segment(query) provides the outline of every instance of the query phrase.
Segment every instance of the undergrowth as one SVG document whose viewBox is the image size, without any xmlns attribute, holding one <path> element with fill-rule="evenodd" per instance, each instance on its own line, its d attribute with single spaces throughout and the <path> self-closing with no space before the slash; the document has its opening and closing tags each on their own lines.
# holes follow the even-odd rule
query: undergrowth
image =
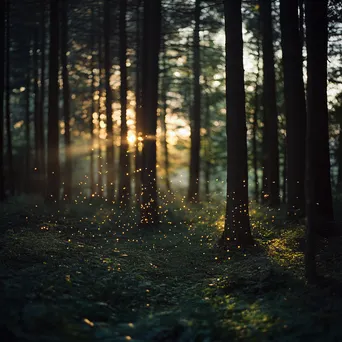
<svg viewBox="0 0 342 342">
<path fill-rule="evenodd" d="M 40 199 L 19 198 L 4 206 L 1 213 L 0 258 L 1 321 L 1 332 L 15 335 L 17 341 L 184 341 L 335 341 L 342 340 L 340 321 L 342 306 L 339 286 L 319 288 L 307 286 L 303 278 L 303 227 L 293 222 L 283 222 L 283 212 L 276 212 L 252 205 L 252 230 L 256 243 L 255 248 L 243 251 L 220 252 L 214 247 L 223 227 L 223 208 L 216 204 L 209 204 L 203 207 L 189 207 L 181 203 L 170 205 L 163 211 L 162 222 L 158 228 L 142 231 L 137 228 L 137 216 L 134 210 L 124 212 L 101 201 L 94 201 L 90 203 L 64 205 L 58 209 L 44 206 Z M 317 263 L 333 274 L 340 263 L 340 254 L 323 243 Z"/>
</svg>

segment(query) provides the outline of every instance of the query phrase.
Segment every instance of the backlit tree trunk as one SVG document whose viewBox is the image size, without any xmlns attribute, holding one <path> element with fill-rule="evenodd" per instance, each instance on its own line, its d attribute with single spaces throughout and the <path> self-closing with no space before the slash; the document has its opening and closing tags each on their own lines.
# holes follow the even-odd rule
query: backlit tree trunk
<svg viewBox="0 0 342 342">
<path fill-rule="evenodd" d="M 140 225 L 143 227 L 153 225 L 159 224 L 158 212 L 158 208 L 156 160 L 156 140 L 157 118 L 158 96 L 158 79 L 159 69 L 158 65 L 160 44 L 161 28 L 161 0 L 144 0 L 144 22 L 142 72 L 143 79 L 142 88 L 142 116 L 144 120 L 142 124 L 143 136 L 142 167 L 142 200 L 140 208 Z"/>
<path fill-rule="evenodd" d="M 124 208 L 128 206 L 130 199 L 131 188 L 130 169 L 130 162 L 129 147 L 127 137 L 128 130 L 127 125 L 127 70 L 126 62 L 127 56 L 127 45 L 126 22 L 127 0 L 120 0 L 120 17 L 119 21 L 120 39 L 120 76 L 121 80 L 120 89 L 121 121 L 121 127 L 120 138 L 121 142 L 120 147 L 119 178 L 118 201 L 120 206 Z"/>
<path fill-rule="evenodd" d="M 4 102 L 5 82 L 4 84 L 5 54 L 5 6 L 5 1 L 1 1 L 0 4 L 1 27 L 0 34 L 0 57 L 1 55 L 0 62 L 0 202 L 2 202 L 5 198 L 4 175 L 5 175 L 4 170 L 4 105 L 3 107 Z"/>
<path fill-rule="evenodd" d="M 6 99 L 5 103 L 6 119 L 7 146 L 8 171 L 8 182 L 10 194 L 13 195 L 15 190 L 14 183 L 14 175 L 13 160 L 12 139 L 11 118 L 10 95 L 11 91 L 10 76 L 10 71 L 11 67 L 10 63 L 11 59 L 10 52 L 11 43 L 10 36 L 10 0 L 7 0 L 7 4 L 6 13 L 7 17 L 6 34 Z"/>
<path fill-rule="evenodd" d="M 47 192 L 48 198 L 54 201 L 59 201 L 60 183 L 59 147 L 59 118 L 58 95 L 59 91 L 58 76 L 59 67 L 58 66 L 59 44 L 59 0 L 50 0 L 50 36 L 49 59 L 49 86 L 48 109 L 48 158 L 47 179 L 48 183 Z"/>
<path fill-rule="evenodd" d="M 68 51 L 68 19 L 67 15 L 68 9 L 68 5 L 67 0 L 62 0 L 62 8 L 61 29 L 62 33 L 61 38 L 61 59 L 62 69 L 63 91 L 63 103 L 64 123 L 65 135 L 64 133 L 65 154 L 64 177 L 64 199 L 70 200 L 72 196 L 72 153 L 71 148 L 70 125 L 70 88 L 69 84 L 68 63 L 67 55 Z"/>
<path fill-rule="evenodd" d="M 200 0 L 195 0 L 195 24 L 193 36 L 193 72 L 194 92 L 192 109 L 190 112 L 191 143 L 190 156 L 189 183 L 188 200 L 195 203 L 199 202 L 200 174 L 200 138 L 201 116 L 201 97 L 200 74 L 200 39 L 199 35 L 200 25 L 200 14 L 201 16 Z"/>
<path fill-rule="evenodd" d="M 313 281 L 316 275 L 315 252 L 315 233 L 320 229 L 328 229 L 324 222 L 333 220 L 333 213 L 330 176 L 329 141 L 328 126 L 327 91 L 327 51 L 328 37 L 327 0 L 318 1 L 312 0 L 305 0 L 305 7 L 307 60 L 307 142 L 306 191 L 307 229 L 307 246 L 305 257 L 306 275 L 309 281 Z"/>
<path fill-rule="evenodd" d="M 287 159 L 287 215 L 299 217 L 303 216 L 305 211 L 305 196 L 304 192 L 305 172 L 305 143 L 306 121 L 306 108 L 302 66 L 302 46 L 299 27 L 298 6 L 300 1 L 296 0 L 280 0 L 280 16 L 282 40 L 282 47 L 284 78 L 285 111 L 286 115 L 286 145 Z"/>
<path fill-rule="evenodd" d="M 241 6 L 241 1 L 224 0 L 226 46 L 226 104 L 227 112 L 226 116 L 227 142 L 227 201 L 224 231 L 221 240 L 223 247 L 227 248 L 231 245 L 236 246 L 248 246 L 253 244 L 250 228 L 248 204 L 247 138 L 246 131 L 245 95 L 244 84 L 243 55 L 242 25 Z"/>
<path fill-rule="evenodd" d="M 112 110 L 113 95 L 110 83 L 111 70 L 112 62 L 111 64 L 110 47 L 111 25 L 110 4 L 110 0 L 104 0 L 104 27 L 103 31 L 104 37 L 104 60 L 105 78 L 106 100 L 106 129 L 107 133 L 106 142 L 106 153 L 107 175 L 107 180 L 106 184 L 107 190 L 107 197 L 109 202 L 113 202 L 115 199 L 115 186 L 114 163 L 114 146 Z"/>
<path fill-rule="evenodd" d="M 264 149 L 264 183 L 263 196 L 265 201 L 271 206 L 278 206 L 280 202 L 279 193 L 279 162 L 278 139 L 278 118 L 276 98 L 275 70 L 274 63 L 272 13 L 271 2 L 270 0 L 260 0 L 260 10 L 261 30 L 262 40 L 263 62 L 263 95 L 264 117 L 264 141 L 263 145 Z"/>
</svg>

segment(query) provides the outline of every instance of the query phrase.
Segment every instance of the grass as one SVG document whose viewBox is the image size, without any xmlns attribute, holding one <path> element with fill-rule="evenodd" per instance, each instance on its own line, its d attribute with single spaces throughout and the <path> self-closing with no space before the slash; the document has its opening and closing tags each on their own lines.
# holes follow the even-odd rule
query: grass
<svg viewBox="0 0 342 342">
<path fill-rule="evenodd" d="M 0 261 L 1 322 L 21 341 L 211 341 L 342 341 L 340 322 L 342 303 L 339 284 L 320 287 L 307 286 L 303 278 L 303 254 L 301 245 L 304 231 L 303 227 L 282 220 L 282 213 L 255 207 L 251 210 L 253 234 L 256 238 L 257 247 L 244 251 L 233 251 L 224 254 L 213 248 L 223 224 L 222 209 L 213 204 L 202 207 L 188 207 L 183 204 L 163 207 L 164 214 L 160 228 L 142 231 L 137 230 L 135 210 L 124 212 L 100 202 L 66 205 L 58 209 L 45 207 L 40 199 L 17 198 L 3 208 L 0 221 Z M 340 260 L 338 241 L 329 244 L 323 240 L 318 261 L 321 270 L 337 277 Z"/>
</svg>

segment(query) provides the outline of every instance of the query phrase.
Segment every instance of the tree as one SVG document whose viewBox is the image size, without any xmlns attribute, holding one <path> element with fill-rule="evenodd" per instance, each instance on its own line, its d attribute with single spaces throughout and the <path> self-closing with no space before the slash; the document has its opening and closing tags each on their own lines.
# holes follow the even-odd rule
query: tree
<svg viewBox="0 0 342 342">
<path fill-rule="evenodd" d="M 114 194 L 115 192 L 115 179 L 114 162 L 115 158 L 114 153 L 113 130 L 112 108 L 113 96 L 111 87 L 110 83 L 111 69 L 110 40 L 111 25 L 110 4 L 109 0 L 104 0 L 103 12 L 104 18 L 103 22 L 104 26 L 103 28 L 104 46 L 104 59 L 105 79 L 106 101 L 106 129 L 107 133 L 106 144 L 106 152 L 107 174 L 107 195 L 108 201 L 113 202 L 115 198 Z"/>
<path fill-rule="evenodd" d="M 4 101 L 4 92 L 5 88 L 4 79 L 5 57 L 5 1 L 1 1 L 0 7 L 1 23 L 2 29 L 0 35 L 0 51 L 1 55 L 0 66 L 0 202 L 2 202 L 5 198 L 4 175 L 4 105 L 3 107 Z"/>
<path fill-rule="evenodd" d="M 45 54 L 46 46 L 46 20 L 45 16 L 46 10 L 46 0 L 41 0 L 41 16 L 40 20 L 41 30 L 41 44 L 40 48 L 41 60 L 40 85 L 39 113 L 38 118 L 38 131 L 39 137 L 38 142 L 38 146 L 40 170 L 41 185 L 43 189 L 45 189 L 46 181 L 46 174 L 45 139 L 45 121 L 44 117 L 45 111 L 45 79 L 46 57 L 46 52 Z"/>
<path fill-rule="evenodd" d="M 63 102 L 64 124 L 64 128 L 65 132 L 64 134 L 65 154 L 64 177 L 64 194 L 63 192 L 64 199 L 71 199 L 72 195 L 72 152 L 71 148 L 70 125 L 70 90 L 68 68 L 68 60 L 67 56 L 68 52 L 68 4 L 67 0 L 62 0 L 61 23 L 61 61 L 62 69 L 63 91 Z"/>
<path fill-rule="evenodd" d="M 287 174 L 287 213 L 291 216 L 295 215 L 299 217 L 304 215 L 305 209 L 305 196 L 304 192 L 305 180 L 305 148 L 306 116 L 306 108 L 302 66 L 302 46 L 299 28 L 298 8 L 299 4 L 299 0 L 280 0 L 280 15 L 284 81 L 285 108 L 286 116 Z"/>
<path fill-rule="evenodd" d="M 56 202 L 59 200 L 60 184 L 59 146 L 59 122 L 58 99 L 59 90 L 58 77 L 58 73 L 59 69 L 58 65 L 59 45 L 59 0 L 51 0 L 50 5 L 50 35 L 49 58 L 49 86 L 48 109 L 48 152 L 47 175 L 47 180 L 48 184 L 47 191 L 48 198 Z"/>
<path fill-rule="evenodd" d="M 120 0 L 120 16 L 119 20 L 120 34 L 120 76 L 121 80 L 120 89 L 121 121 L 121 126 L 120 137 L 121 142 L 120 146 L 119 175 L 118 203 L 124 208 L 129 204 L 131 190 L 130 167 L 130 162 L 129 149 L 127 137 L 128 128 L 127 127 L 127 117 L 126 113 L 127 109 L 127 68 L 126 64 L 127 54 L 126 14 L 127 8 L 127 0 Z"/>
<path fill-rule="evenodd" d="M 31 82 L 31 77 L 30 52 L 28 49 L 27 58 L 28 62 L 26 74 L 26 89 L 25 94 L 26 92 L 25 101 L 25 137 L 26 145 L 25 166 L 25 192 L 28 193 L 31 191 L 31 143 L 30 120 L 31 114 L 30 110 Z"/>
<path fill-rule="evenodd" d="M 189 182 L 188 200 L 195 203 L 199 201 L 200 177 L 200 139 L 201 117 L 201 97 L 200 74 L 200 36 L 199 38 L 201 8 L 200 6 L 201 0 L 195 0 L 195 25 L 193 33 L 193 85 L 194 89 L 192 110 L 191 108 L 190 113 L 191 144 L 190 157 Z"/>
<path fill-rule="evenodd" d="M 328 123 L 327 94 L 327 55 L 328 33 L 328 24 L 327 13 L 328 1 L 305 0 L 306 41 L 307 51 L 307 140 L 306 151 L 307 155 L 306 178 L 306 192 L 307 230 L 307 246 L 305 256 L 306 277 L 309 281 L 313 281 L 316 275 L 315 254 L 315 235 L 321 227 L 318 226 L 333 219 L 333 211 L 330 178 L 329 144 Z"/>
<path fill-rule="evenodd" d="M 91 11 L 91 33 L 90 31 L 91 39 L 91 61 L 90 65 L 91 71 L 91 100 L 89 120 L 90 142 L 90 174 L 89 178 L 90 186 L 90 194 L 91 198 L 96 192 L 95 187 L 94 162 L 94 132 L 93 115 L 95 111 L 95 103 L 94 99 L 95 87 L 95 75 L 94 71 L 95 65 L 95 60 L 94 62 L 95 57 L 93 51 L 95 46 L 94 37 L 95 32 L 94 31 L 94 20 L 95 18 L 94 13 L 94 9 L 92 6 Z"/>
<path fill-rule="evenodd" d="M 259 81 L 260 83 L 260 49 L 261 51 L 260 42 L 260 37 L 257 37 L 257 71 L 255 77 L 255 83 L 253 105 L 253 115 L 252 138 L 252 157 L 254 185 L 254 196 L 256 201 L 260 200 L 259 199 L 259 188 L 258 165 L 258 151 L 257 146 L 258 146 L 257 142 L 258 120 L 258 115 L 260 111 L 260 96 L 259 92 L 260 86 Z"/>
<path fill-rule="evenodd" d="M 157 225 L 159 221 L 158 216 L 157 179 L 156 164 L 156 141 L 157 119 L 158 95 L 158 76 L 159 72 L 158 61 L 160 47 L 161 25 L 161 0 L 144 0 L 144 20 L 142 70 L 142 116 L 144 120 L 142 124 L 143 140 L 142 163 L 142 200 L 140 208 L 140 225 L 143 226 Z"/>
<path fill-rule="evenodd" d="M 135 161 L 135 178 L 134 176 L 135 184 L 135 194 L 136 202 L 140 204 L 141 196 L 141 181 L 142 159 L 142 145 L 141 141 L 142 137 L 142 130 L 141 95 L 141 33 L 141 29 L 140 10 L 141 0 L 137 0 L 136 7 L 136 29 L 135 42 L 136 46 L 135 63 L 135 77 L 136 75 L 135 84 L 135 90 L 136 104 L 135 108 L 136 116 L 136 126 Z"/>
<path fill-rule="evenodd" d="M 261 31 L 262 40 L 263 62 L 263 95 L 264 117 L 264 133 L 263 152 L 264 156 L 263 197 L 270 206 L 276 206 L 280 204 L 279 193 L 279 162 L 278 139 L 278 118 L 276 100 L 276 92 L 274 60 L 273 41 L 272 12 L 271 1 L 267 0 L 260 0 L 260 9 Z"/>
<path fill-rule="evenodd" d="M 248 185 L 247 152 L 246 121 L 243 58 L 242 22 L 241 7 L 241 1 L 236 1 L 224 0 L 225 25 L 226 45 L 226 108 L 227 152 L 227 200 L 224 231 L 220 243 L 225 247 L 230 245 L 239 246 L 249 246 L 253 244 L 253 240 L 250 229 L 248 202 Z"/>
<path fill-rule="evenodd" d="M 11 93 L 10 74 L 11 69 L 10 60 L 11 56 L 10 55 L 11 42 L 10 35 L 10 0 L 6 0 L 7 7 L 5 12 L 7 17 L 6 26 L 6 97 L 5 104 L 6 122 L 7 144 L 8 173 L 8 179 L 10 194 L 13 195 L 15 190 L 14 185 L 14 179 L 13 156 L 12 141 L 11 118 L 10 93 Z"/>
<path fill-rule="evenodd" d="M 169 159 L 169 153 L 167 137 L 167 125 L 166 121 L 167 111 L 167 101 L 168 81 L 167 77 L 166 54 L 166 38 L 164 34 L 162 44 L 162 64 L 163 74 L 161 82 L 161 103 L 162 105 L 160 113 L 160 126 L 162 135 L 162 139 L 161 143 L 163 147 L 164 155 L 165 183 L 167 192 L 171 192 L 170 172 L 169 171 L 170 166 Z"/>
</svg>

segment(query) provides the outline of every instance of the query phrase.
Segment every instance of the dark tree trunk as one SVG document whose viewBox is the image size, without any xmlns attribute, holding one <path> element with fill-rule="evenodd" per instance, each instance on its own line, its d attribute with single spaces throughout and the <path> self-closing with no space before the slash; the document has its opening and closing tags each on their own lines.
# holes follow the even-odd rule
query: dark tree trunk
<svg viewBox="0 0 342 342">
<path fill-rule="evenodd" d="M 200 0 L 195 0 L 195 24 L 193 38 L 193 68 L 194 94 L 190 120 L 191 136 L 190 162 L 189 175 L 189 183 L 188 200 L 195 203 L 199 202 L 200 174 L 200 138 L 201 116 L 201 97 L 200 74 L 200 39 L 199 35 L 200 25 L 200 14 L 201 16 Z"/>
<path fill-rule="evenodd" d="M 30 59 L 30 55 L 28 52 L 27 59 L 28 63 L 26 79 L 25 106 L 25 141 L 26 145 L 25 156 L 25 192 L 30 194 L 31 188 L 31 137 L 30 128 L 31 114 L 30 110 L 31 82 L 31 70 Z"/>
<path fill-rule="evenodd" d="M 282 177 L 282 203 L 284 204 L 288 203 L 287 199 L 288 195 L 288 181 L 287 177 L 288 161 L 288 149 L 286 137 L 287 139 L 286 135 L 283 139 L 283 167 L 282 172 L 283 170 Z"/>
<path fill-rule="evenodd" d="M 142 114 L 144 118 L 143 127 L 142 176 L 142 202 L 140 208 L 140 225 L 143 227 L 153 225 L 158 225 L 159 221 L 158 214 L 157 178 L 156 165 L 156 141 L 157 119 L 158 95 L 158 79 L 159 69 L 158 65 L 161 33 L 161 0 L 144 0 L 144 24 L 142 77 L 143 75 L 142 94 Z"/>
<path fill-rule="evenodd" d="M 136 105 L 135 109 L 136 113 L 136 132 L 135 155 L 135 197 L 138 204 L 140 203 L 141 197 L 141 181 L 142 159 L 142 141 L 141 143 L 142 135 L 141 98 L 141 35 L 141 31 L 140 10 L 141 0 L 137 0 L 136 9 L 136 38 L 135 36 L 136 44 L 136 67 L 135 71 L 136 77 L 135 89 Z"/>
<path fill-rule="evenodd" d="M 169 171 L 170 166 L 169 163 L 169 154 L 167 138 L 167 126 L 166 122 L 167 110 L 167 93 L 168 89 L 167 78 L 166 55 L 166 50 L 165 37 L 163 37 L 163 58 L 162 62 L 163 72 L 163 76 L 161 88 L 161 100 L 162 106 L 160 116 L 161 131 L 162 137 L 162 144 L 164 152 L 164 160 L 165 182 L 166 188 L 169 193 L 171 192 L 170 172 Z"/>
<path fill-rule="evenodd" d="M 49 86 L 48 109 L 48 152 L 47 175 L 47 183 L 48 181 L 47 192 L 48 198 L 56 202 L 59 200 L 60 186 L 60 176 L 59 153 L 59 119 L 58 96 L 59 91 L 58 74 L 59 68 L 58 64 L 59 46 L 59 0 L 50 0 L 50 35 L 49 58 Z"/>
<path fill-rule="evenodd" d="M 106 143 L 106 152 L 107 174 L 107 181 L 106 185 L 107 189 L 107 197 L 109 202 L 113 202 L 115 199 L 115 179 L 114 162 L 115 158 L 114 153 L 113 122 L 112 115 L 112 111 L 113 95 L 110 83 L 111 69 L 112 64 L 111 62 L 110 47 L 111 27 L 111 23 L 110 4 L 109 0 L 104 0 L 104 27 L 103 31 L 104 37 L 104 60 L 105 78 L 106 100 L 106 128 L 107 132 Z"/>
<path fill-rule="evenodd" d="M 342 110 L 340 110 L 339 114 L 338 112 L 339 131 L 338 143 L 337 156 L 337 164 L 338 168 L 337 181 L 337 188 L 340 193 L 342 189 Z"/>
<path fill-rule="evenodd" d="M 90 64 L 91 72 L 91 103 L 89 119 L 90 141 L 90 169 L 89 173 L 90 191 L 90 197 L 92 198 L 95 194 L 96 191 L 95 186 L 94 163 L 94 132 L 93 115 L 95 111 L 95 103 L 94 99 L 95 87 L 95 77 L 94 70 L 95 66 L 94 59 L 94 49 L 95 45 L 94 40 L 94 18 L 95 20 L 94 13 L 94 9 L 92 6 L 91 11 L 91 48 L 91 66 Z"/>
<path fill-rule="evenodd" d="M 127 69 L 126 65 L 127 53 L 127 45 L 126 22 L 127 0 L 120 0 L 120 17 L 119 21 L 120 39 L 120 76 L 121 80 L 120 91 L 121 119 L 121 127 L 120 138 L 121 142 L 120 147 L 119 178 L 118 201 L 120 205 L 124 208 L 129 205 L 131 190 L 130 167 L 130 159 L 128 142 L 127 137 L 128 130 L 127 125 L 127 117 L 126 113 L 127 109 Z"/>
<path fill-rule="evenodd" d="M 41 183 L 41 172 L 40 159 L 40 155 L 39 146 L 40 148 L 39 139 L 40 135 L 39 128 L 40 130 L 39 121 L 39 110 L 40 108 L 39 93 L 38 56 L 38 49 L 39 29 L 36 25 L 34 29 L 33 54 L 33 83 L 34 105 L 34 145 L 35 143 L 34 149 L 35 153 L 34 162 L 34 169 L 35 189 L 37 193 L 41 193 L 43 191 L 43 187 Z"/>
<path fill-rule="evenodd" d="M 227 201 L 224 232 L 221 239 L 221 243 L 226 249 L 230 246 L 248 246 L 253 245 L 253 239 L 251 234 L 250 227 L 248 204 L 248 180 L 246 124 L 245 101 L 243 58 L 242 22 L 241 7 L 241 1 L 236 1 L 224 0 L 225 22 L 226 46 L 226 100 L 227 112 L 226 116 L 227 142 Z"/>
<path fill-rule="evenodd" d="M 333 212 L 330 175 L 329 141 L 328 126 L 327 91 L 327 51 L 328 37 L 327 0 L 323 1 L 305 0 L 307 61 L 307 141 L 306 190 L 307 230 L 307 248 L 305 256 L 306 275 L 309 281 L 314 280 L 316 274 L 315 253 L 315 233 L 321 230 L 325 231 L 328 236 L 326 221 L 333 221 Z"/>
<path fill-rule="evenodd" d="M 10 77 L 10 47 L 11 43 L 10 38 L 10 0 L 7 0 L 7 7 L 6 12 L 7 16 L 6 35 L 6 101 L 5 101 L 6 119 L 7 146 L 8 170 L 8 181 L 10 193 L 13 196 L 15 191 L 14 182 L 14 176 L 13 159 L 12 142 L 11 119 L 10 94 L 11 90 Z"/>
<path fill-rule="evenodd" d="M 206 110 L 205 112 L 204 125 L 206 130 L 205 141 L 205 159 L 204 170 L 205 190 L 205 195 L 207 200 L 210 200 L 210 188 L 211 166 L 211 122 L 210 101 L 209 94 L 207 93 L 205 97 Z"/>
<path fill-rule="evenodd" d="M 287 212 L 289 216 L 303 217 L 305 210 L 305 195 L 304 190 L 305 184 L 305 143 L 306 121 L 306 112 L 305 95 L 302 66 L 302 45 L 299 26 L 298 10 L 299 0 L 280 0 L 280 14 L 282 45 L 284 80 L 285 110 L 286 116 L 286 137 L 287 167 Z"/>
<path fill-rule="evenodd" d="M 70 88 L 69 84 L 68 63 L 67 55 L 68 49 L 68 4 L 67 0 L 62 0 L 62 4 L 61 33 L 61 59 L 62 69 L 63 91 L 63 101 L 64 123 L 65 132 L 64 136 L 65 152 L 64 179 L 64 191 L 63 196 L 65 200 L 71 200 L 72 196 L 72 153 L 71 148 L 70 125 Z"/>
<path fill-rule="evenodd" d="M 264 177 L 267 187 L 263 189 L 263 193 L 264 199 L 270 206 L 274 207 L 278 206 L 280 202 L 279 193 L 279 162 L 278 139 L 278 119 L 276 99 L 275 71 L 274 64 L 273 37 L 272 15 L 271 0 L 260 0 L 260 12 L 261 28 L 263 59 L 263 74 L 264 78 L 263 83 L 264 126 L 264 142 L 263 147 L 266 149 L 263 151 L 264 157 Z"/>
<path fill-rule="evenodd" d="M 45 16 L 45 12 L 46 0 L 42 0 L 41 5 L 41 45 L 40 49 L 41 59 L 40 90 L 39 108 L 38 123 L 38 133 L 39 135 L 38 144 L 40 171 L 41 184 L 42 188 L 42 194 L 45 195 L 46 181 L 46 170 L 45 135 L 44 123 L 45 121 L 45 86 L 45 76 L 46 60 L 45 56 L 46 44 L 46 28 L 45 23 L 46 19 Z"/>
<path fill-rule="evenodd" d="M 4 126 L 4 100 L 5 84 L 4 80 L 5 58 L 5 16 L 6 10 L 5 1 L 1 1 L 0 6 L 1 25 L 0 36 L 0 52 L 1 56 L 0 65 L 0 202 L 4 201 L 5 197 L 5 193 L 4 178 L 5 174 L 4 169 Z"/>
<path fill-rule="evenodd" d="M 258 120 L 258 116 L 260 109 L 259 97 L 260 89 L 259 83 L 260 75 L 260 52 L 261 48 L 260 39 L 258 36 L 257 47 L 257 70 L 255 83 L 254 98 L 253 118 L 252 135 L 252 157 L 254 184 L 254 197 L 257 203 L 259 201 L 260 193 L 259 189 L 258 168 L 258 161 L 257 142 Z"/>
<path fill-rule="evenodd" d="M 103 69 L 102 50 L 103 47 L 102 42 L 102 36 L 101 34 L 98 40 L 98 58 L 99 76 L 98 94 L 99 96 L 97 104 L 97 107 L 98 119 L 100 123 L 101 109 L 101 105 L 102 83 L 102 73 Z M 98 193 L 100 197 L 104 197 L 103 178 L 103 167 L 102 146 L 102 142 L 100 136 L 100 124 L 98 127 L 98 183 Z"/>
</svg>

